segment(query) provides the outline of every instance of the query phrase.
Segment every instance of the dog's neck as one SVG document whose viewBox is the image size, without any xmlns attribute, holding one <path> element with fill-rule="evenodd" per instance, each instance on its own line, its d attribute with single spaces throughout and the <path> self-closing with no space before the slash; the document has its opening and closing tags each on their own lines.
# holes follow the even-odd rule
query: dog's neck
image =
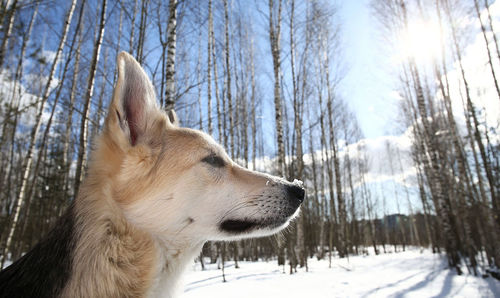
<svg viewBox="0 0 500 298">
<path fill-rule="evenodd" d="M 76 237 L 72 273 L 69 281 L 61 296 L 85 297 L 175 297 L 180 289 L 180 277 L 202 248 L 203 241 L 194 242 L 186 239 L 165 238 L 156 238 L 133 227 L 125 218 L 117 205 L 111 198 L 109 188 L 104 186 L 93 192 L 93 188 L 86 188 L 85 184 L 92 185 L 92 181 L 82 184 L 82 190 L 75 204 Z"/>
<path fill-rule="evenodd" d="M 159 253 L 158 262 L 155 267 L 155 277 L 148 293 L 148 297 L 177 297 L 182 290 L 182 275 L 202 249 L 203 241 L 193 242 L 180 239 L 172 238 L 167 239 L 163 238 L 157 240 L 158 249 Z"/>
</svg>

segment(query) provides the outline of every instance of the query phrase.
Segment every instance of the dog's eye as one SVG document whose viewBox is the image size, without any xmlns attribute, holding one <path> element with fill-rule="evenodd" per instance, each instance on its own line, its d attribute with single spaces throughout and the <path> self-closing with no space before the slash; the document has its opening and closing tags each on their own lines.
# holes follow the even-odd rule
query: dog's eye
<svg viewBox="0 0 500 298">
<path fill-rule="evenodd" d="M 220 157 L 216 155 L 212 154 L 202 159 L 202 162 L 206 163 L 214 167 L 215 167 L 219 168 L 224 167 L 225 163 L 223 159 Z"/>
</svg>

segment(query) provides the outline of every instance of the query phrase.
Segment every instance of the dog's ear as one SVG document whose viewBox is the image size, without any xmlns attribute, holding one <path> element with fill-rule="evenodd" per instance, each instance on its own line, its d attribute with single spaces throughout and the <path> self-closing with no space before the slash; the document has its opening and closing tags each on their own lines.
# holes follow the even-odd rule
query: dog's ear
<svg viewBox="0 0 500 298">
<path fill-rule="evenodd" d="M 150 114 L 159 110 L 156 100 L 154 88 L 147 75 L 139 64 L 132 56 L 125 52 L 118 53 L 117 59 L 118 77 L 108 115 L 106 122 L 107 129 L 120 129 L 133 147 L 146 132 L 150 119 Z"/>
</svg>

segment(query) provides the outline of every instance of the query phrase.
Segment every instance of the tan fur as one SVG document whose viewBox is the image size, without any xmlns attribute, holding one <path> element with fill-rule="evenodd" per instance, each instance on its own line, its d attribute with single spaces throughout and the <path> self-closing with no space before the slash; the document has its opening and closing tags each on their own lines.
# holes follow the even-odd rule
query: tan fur
<svg viewBox="0 0 500 298">
<path fill-rule="evenodd" d="M 285 180 L 245 169 L 235 164 L 211 137 L 201 132 L 176 126 L 165 113 L 156 107 L 153 88 L 140 66 L 127 54 L 121 53 L 118 58 L 119 76 L 103 131 L 95 145 L 88 173 L 75 203 L 77 244 L 74 251 L 72 276 L 63 292 L 63 297 L 174 297 L 178 291 L 178 279 L 186 266 L 199 252 L 204 242 L 208 240 L 229 240 L 257 236 L 269 235 L 286 226 L 292 215 L 283 213 L 267 214 L 273 210 L 278 210 L 286 196 Z M 252 218 L 256 220 L 280 220 L 273 227 L 242 235 L 229 234 L 220 230 L 220 224 L 224 219 Z M 141 87 L 145 94 L 144 111 L 139 109 L 137 123 L 127 124 L 123 102 L 127 89 L 126 84 Z M 213 153 L 224 160 L 225 166 L 217 169 L 201 161 Z M 136 144 L 132 144 L 135 136 L 130 125 L 138 131 Z"/>
<path fill-rule="evenodd" d="M 78 241 L 75 248 L 74 267 L 70 281 L 63 293 L 62 297 L 145 297 L 148 290 L 151 285 L 154 266 L 153 262 L 158 254 L 158 249 L 150 235 L 133 227 L 127 221 L 113 197 L 113 172 L 119 169 L 120 163 L 115 160 L 113 152 L 116 148 L 107 142 L 105 138 L 101 138 L 93 155 L 94 160 L 90 164 L 90 170 L 75 205 L 77 234 Z"/>
</svg>

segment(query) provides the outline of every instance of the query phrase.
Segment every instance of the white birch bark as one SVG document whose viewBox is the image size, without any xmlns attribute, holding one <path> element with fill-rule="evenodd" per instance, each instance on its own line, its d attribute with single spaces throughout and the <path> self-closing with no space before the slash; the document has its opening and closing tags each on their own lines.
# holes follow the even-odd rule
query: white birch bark
<svg viewBox="0 0 500 298">
<path fill-rule="evenodd" d="M 70 7 L 66 16 L 62 35 L 52 63 L 47 82 L 41 97 L 39 109 L 35 119 L 35 123 L 31 131 L 29 147 L 25 160 L 20 188 L 17 197 L 15 201 L 14 210 L 12 217 L 8 235 L 5 244 L 3 254 L 4 258 L 6 257 L 9 249 L 17 226 L 22 205 L 25 197 L 25 193 L 29 176 L 30 176 L 35 148 L 36 142 L 41 124 L 44 108 L 49 96 L 50 88 L 58 61 L 63 49 L 69 29 L 76 4 L 76 0 L 72 0 Z"/>
<path fill-rule="evenodd" d="M 167 41 L 167 48 L 166 79 L 165 102 L 165 111 L 173 110 L 174 108 L 176 94 L 175 77 L 175 70 L 176 48 L 177 14 L 177 0 L 169 0 L 169 18 L 167 28 L 167 32 L 168 36 Z"/>
<path fill-rule="evenodd" d="M 84 105 L 81 122 L 78 155 L 75 178 L 75 188 L 74 186 L 75 195 L 78 195 L 79 186 L 83 177 L 85 162 L 87 158 L 88 128 L 91 100 L 93 93 L 94 85 L 94 81 L 97 69 L 97 64 L 99 59 L 101 47 L 105 29 L 106 17 L 107 0 L 103 0 L 101 7 L 101 12 L 100 21 L 97 28 L 98 33 L 94 47 L 90 66 L 90 70 L 87 82 L 87 89 L 85 94 Z"/>
</svg>

